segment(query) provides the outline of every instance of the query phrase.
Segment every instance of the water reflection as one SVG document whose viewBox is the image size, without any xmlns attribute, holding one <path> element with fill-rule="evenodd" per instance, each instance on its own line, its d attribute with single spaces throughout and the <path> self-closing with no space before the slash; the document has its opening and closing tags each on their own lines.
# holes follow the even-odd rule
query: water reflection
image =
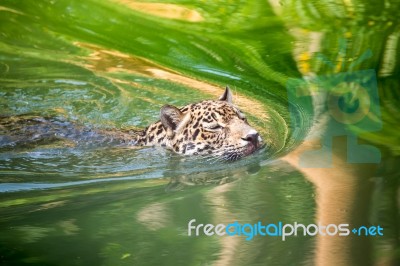
<svg viewBox="0 0 400 266">
<path fill-rule="evenodd" d="M 351 153 L 349 142 L 351 138 L 340 137 L 333 140 L 332 149 L 325 150 L 326 153 L 333 153 L 333 162 L 330 168 L 307 168 L 300 164 L 300 157 L 306 150 L 320 150 L 324 134 L 328 133 L 326 128 L 321 127 L 318 133 L 319 137 L 311 141 L 307 141 L 284 158 L 302 172 L 307 179 L 315 186 L 317 207 L 315 221 L 323 224 L 347 222 L 355 227 L 367 224 L 380 224 L 387 227 L 388 232 L 382 240 L 371 237 L 350 237 L 346 238 L 317 236 L 313 262 L 318 265 L 370 265 L 375 264 L 394 265 L 398 264 L 399 256 L 392 255 L 397 245 L 393 246 L 393 238 L 389 235 L 399 229 L 393 220 L 387 223 L 379 216 L 380 211 L 374 208 L 378 201 L 398 197 L 393 195 L 377 199 L 376 194 L 380 189 L 378 184 L 381 177 L 390 180 L 395 177 L 390 172 L 390 158 L 400 143 L 390 138 L 399 133 L 390 132 L 393 125 L 392 119 L 398 116 L 398 110 L 394 111 L 390 106 L 399 100 L 393 89 L 398 86 L 399 71 L 398 64 L 394 63 L 399 54 L 397 41 L 393 41 L 398 35 L 398 28 L 392 26 L 397 22 L 397 16 L 392 12 L 399 7 L 399 1 L 390 1 L 385 4 L 355 1 L 351 1 L 344 5 L 318 5 L 317 3 L 297 6 L 300 10 L 312 10 L 313 16 L 295 11 L 294 5 L 274 6 L 291 28 L 295 24 L 292 34 L 297 40 L 295 52 L 300 71 L 306 76 L 331 75 L 341 72 L 355 73 L 364 69 L 376 69 L 381 100 L 380 105 L 382 112 L 383 127 L 381 132 L 365 132 L 364 128 L 351 127 L 361 143 L 372 143 L 378 146 L 384 155 L 377 172 L 378 164 L 349 164 Z M 377 250 L 384 250 L 387 257 L 377 255 Z M 392 206 L 394 216 L 398 216 L 398 207 Z M 384 141 L 380 136 L 389 136 Z M 322 149 L 319 156 L 324 156 Z M 399 190 L 396 184 L 394 190 Z M 392 83 L 395 79 L 397 84 Z"/>
<path fill-rule="evenodd" d="M 154 16 L 158 16 L 163 18 L 174 19 L 182 20 L 190 22 L 200 22 L 204 20 L 202 16 L 198 11 L 194 10 L 178 5 L 162 3 L 148 3 L 129 0 L 118 0 L 114 2 L 124 5 L 136 11 L 146 13 Z"/>
</svg>

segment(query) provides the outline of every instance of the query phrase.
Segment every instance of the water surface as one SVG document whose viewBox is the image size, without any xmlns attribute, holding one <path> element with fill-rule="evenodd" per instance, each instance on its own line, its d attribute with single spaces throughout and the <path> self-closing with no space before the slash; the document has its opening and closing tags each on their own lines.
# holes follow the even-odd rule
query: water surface
<svg viewBox="0 0 400 266">
<path fill-rule="evenodd" d="M 73 143 L 58 142 L 30 147 L 8 148 L 0 151 L 0 261 L 6 265 L 297 265 L 341 265 L 396 264 L 399 260 L 399 189 L 399 76 L 399 1 L 387 1 L 380 5 L 372 1 L 348 1 L 340 3 L 310 1 L 306 3 L 295 1 L 158 1 L 59 1 L 1 1 L 0 9 L 0 115 L 12 116 L 29 114 L 59 118 L 97 129 L 114 129 L 145 126 L 157 120 L 160 108 L 165 104 L 180 106 L 205 99 L 217 99 L 227 84 L 233 89 L 236 102 L 270 146 L 245 159 L 231 163 L 180 157 L 162 149 L 106 146 L 77 146 Z M 355 126 L 350 129 L 364 142 L 379 148 L 382 159 L 379 164 L 343 167 L 338 165 L 315 172 L 297 168 L 287 155 L 301 144 L 313 124 L 314 110 L 304 109 L 288 96 L 288 79 L 310 80 L 314 77 L 375 69 L 379 99 L 381 128 L 370 133 Z M 326 217 L 340 223 L 373 225 L 378 223 L 386 229 L 383 237 L 351 238 L 328 244 L 318 237 L 300 236 L 283 241 L 273 237 L 256 237 L 249 242 L 242 237 L 187 237 L 187 223 L 194 218 L 199 223 L 261 222 L 314 223 Z M 324 256 L 330 244 L 334 247 L 351 250 L 351 255 L 332 252 L 336 257 Z M 345 144 L 337 144 L 338 154 L 345 149 Z"/>
</svg>

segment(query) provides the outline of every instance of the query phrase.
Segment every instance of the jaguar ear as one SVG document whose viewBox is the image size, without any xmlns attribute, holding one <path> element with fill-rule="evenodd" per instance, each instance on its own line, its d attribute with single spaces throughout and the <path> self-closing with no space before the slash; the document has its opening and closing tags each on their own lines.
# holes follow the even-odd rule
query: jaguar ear
<svg viewBox="0 0 400 266">
<path fill-rule="evenodd" d="M 219 99 L 219 100 L 229 102 L 227 103 L 232 103 L 232 101 L 233 97 L 230 89 L 229 86 L 226 86 L 225 92 L 224 93 Z"/>
<path fill-rule="evenodd" d="M 174 135 L 174 131 L 178 128 L 183 119 L 183 114 L 177 107 L 169 105 L 166 105 L 161 108 L 160 113 L 160 119 L 162 124 L 165 128 L 167 130 L 167 134 L 170 138 Z"/>
</svg>

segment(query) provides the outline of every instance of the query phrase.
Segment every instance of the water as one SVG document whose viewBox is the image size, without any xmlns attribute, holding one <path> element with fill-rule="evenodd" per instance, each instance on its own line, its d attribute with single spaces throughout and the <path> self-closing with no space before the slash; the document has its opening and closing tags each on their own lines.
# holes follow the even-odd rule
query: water
<svg viewBox="0 0 400 266">
<path fill-rule="evenodd" d="M 36 146 L 2 150 L 0 154 L 0 262 L 5 265 L 230 265 L 342 265 L 395 264 L 399 262 L 399 145 L 398 122 L 400 118 L 399 105 L 399 0 L 379 4 L 368 1 L 351 1 L 346 3 L 281 1 L 214 1 L 206 4 L 202 1 L 157 3 L 126 1 L 62 1 L 1 1 L 0 10 L 0 114 L 10 116 L 29 114 L 59 118 L 93 128 L 110 129 L 145 126 L 157 120 L 160 108 L 165 104 L 180 106 L 205 99 L 217 99 L 227 84 L 233 89 L 236 103 L 271 147 L 237 162 L 215 162 L 194 158 L 184 158 L 162 149 L 109 146 L 78 146 L 69 142 L 51 142 Z M 380 126 L 369 131 L 355 122 L 349 126 L 350 131 L 360 137 L 362 143 L 377 147 L 382 157 L 380 163 L 350 164 L 346 161 L 346 138 L 333 138 L 334 159 L 330 168 L 304 168 L 298 161 L 303 151 L 297 148 L 315 123 L 316 105 L 306 108 L 288 92 L 288 80 L 305 77 L 307 87 L 313 87 L 315 77 L 335 77 L 345 72 L 365 86 L 374 82 L 368 76 L 352 73 L 374 68 L 379 92 L 379 114 L 371 111 L 369 125 Z M 245 237 L 187 236 L 188 221 L 195 218 L 197 223 L 289 223 L 349 223 L 351 228 L 363 225 L 379 225 L 384 227 L 384 236 L 354 237 L 333 237 L 301 236 L 287 238 L 256 236 L 248 242 Z"/>
</svg>

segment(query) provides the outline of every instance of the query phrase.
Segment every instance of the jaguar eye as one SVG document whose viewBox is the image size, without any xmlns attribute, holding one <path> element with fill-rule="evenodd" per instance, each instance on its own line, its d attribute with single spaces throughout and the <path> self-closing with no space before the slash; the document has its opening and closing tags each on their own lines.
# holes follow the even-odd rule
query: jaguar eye
<svg viewBox="0 0 400 266">
<path fill-rule="evenodd" d="M 220 129 L 223 127 L 218 124 L 215 124 L 208 127 L 208 128 L 212 130 L 215 130 Z"/>
<path fill-rule="evenodd" d="M 246 123 L 247 123 L 247 119 L 245 115 L 241 113 L 238 113 L 238 118 L 245 122 Z"/>
</svg>

